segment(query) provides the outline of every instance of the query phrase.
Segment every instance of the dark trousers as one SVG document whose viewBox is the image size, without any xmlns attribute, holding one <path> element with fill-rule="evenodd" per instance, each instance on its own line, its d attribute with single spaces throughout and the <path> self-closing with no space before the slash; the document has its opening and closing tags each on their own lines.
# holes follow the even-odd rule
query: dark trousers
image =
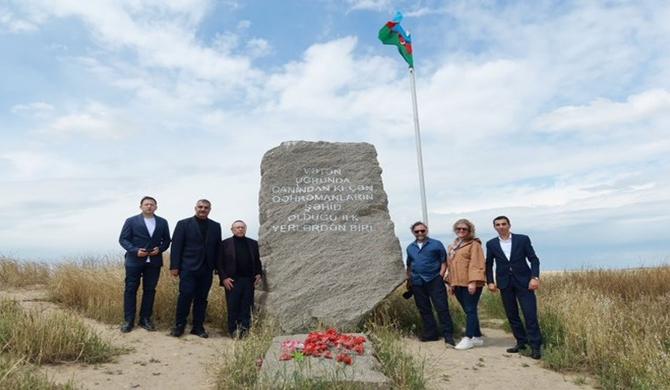
<svg viewBox="0 0 670 390">
<path fill-rule="evenodd" d="M 226 290 L 227 311 L 228 321 L 228 330 L 231 337 L 238 328 L 242 332 L 247 331 L 251 325 L 251 312 L 254 302 L 254 283 L 255 279 L 250 277 L 234 277 L 234 283 L 233 287 L 230 291 Z"/>
<path fill-rule="evenodd" d="M 473 337 L 482 337 L 478 315 L 478 304 L 482 291 L 482 287 L 477 287 L 475 294 L 470 294 L 467 287 L 455 286 L 455 295 L 462 308 L 466 316 L 466 337 L 472 338 Z"/>
<path fill-rule="evenodd" d="M 191 306 L 193 306 L 192 321 L 192 328 L 198 330 L 204 329 L 204 324 L 208 300 L 207 299 L 212 283 L 212 277 L 213 269 L 204 263 L 197 271 L 180 270 L 180 275 L 179 294 L 177 304 L 175 326 L 184 329 Z"/>
<path fill-rule="evenodd" d="M 143 289 L 140 311 L 140 319 L 150 318 L 152 314 L 156 288 L 160 274 L 160 267 L 152 266 L 148 264 L 141 264 L 143 265 L 125 266 L 126 273 L 124 295 L 124 320 L 134 325 L 136 310 L 136 297 L 141 282 Z"/>
<path fill-rule="evenodd" d="M 541 344 L 541 334 L 537 316 L 537 305 L 535 292 L 529 290 L 527 285 L 522 285 L 512 277 L 508 286 L 500 290 L 502 300 L 508 320 L 510 324 L 513 334 L 516 339 L 518 344 L 530 344 L 532 348 L 539 348 Z M 519 314 L 519 305 L 521 306 L 526 324 L 525 329 Z"/>
<path fill-rule="evenodd" d="M 437 325 L 434 317 L 432 308 L 434 307 L 443 330 L 443 336 L 448 339 L 453 337 L 453 323 L 449 311 L 446 288 L 441 277 L 439 275 L 432 280 L 421 285 L 412 285 L 413 296 L 424 326 L 423 337 L 428 338 L 433 338 L 439 335 Z"/>
</svg>

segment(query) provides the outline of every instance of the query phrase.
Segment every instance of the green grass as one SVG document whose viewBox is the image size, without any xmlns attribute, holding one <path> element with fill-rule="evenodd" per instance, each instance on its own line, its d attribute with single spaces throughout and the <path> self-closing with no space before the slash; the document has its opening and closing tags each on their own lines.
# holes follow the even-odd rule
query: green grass
<svg viewBox="0 0 670 390">
<path fill-rule="evenodd" d="M 415 357 L 405 351 L 402 345 L 401 340 L 402 335 L 398 330 L 391 326 L 381 326 L 374 324 L 370 324 L 369 333 L 369 337 L 375 348 L 375 354 L 381 364 L 382 372 L 393 381 L 393 389 L 399 389 L 416 390 L 425 389 L 425 381 L 423 373 L 424 364 L 423 361 L 417 361 Z"/>
<path fill-rule="evenodd" d="M 255 388 L 261 363 L 266 352 L 271 344 L 272 340 L 279 332 L 276 322 L 272 319 L 263 315 L 257 315 L 248 336 L 240 340 L 236 340 L 231 348 L 224 352 L 221 360 L 217 365 L 215 372 L 216 389 L 248 389 Z"/>
<path fill-rule="evenodd" d="M 11 355 L 35 364 L 73 362 L 96 363 L 108 362 L 121 351 L 113 347 L 109 342 L 102 339 L 74 315 L 69 313 L 56 312 L 52 313 L 47 312 L 25 311 L 16 301 L 0 300 L 0 345 L 2 353 Z"/>
<path fill-rule="evenodd" d="M 56 384 L 50 381 L 45 374 L 40 373 L 35 366 L 28 363 L 23 359 L 14 358 L 4 355 L 0 355 L 0 389 L 25 390 L 72 390 L 76 389 L 73 383 L 69 382 L 65 384 Z"/>
</svg>

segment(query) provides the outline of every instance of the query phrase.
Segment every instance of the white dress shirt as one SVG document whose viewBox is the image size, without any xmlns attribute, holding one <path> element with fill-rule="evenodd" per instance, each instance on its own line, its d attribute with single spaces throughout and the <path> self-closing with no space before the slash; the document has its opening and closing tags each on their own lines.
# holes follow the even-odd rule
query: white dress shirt
<svg viewBox="0 0 670 390">
<path fill-rule="evenodd" d="M 499 242 L 502 249 L 508 261 L 511 260 L 511 253 L 512 239 L 512 235 L 510 232 L 509 238 L 506 240 L 501 237 L 499 237 Z"/>
<path fill-rule="evenodd" d="M 149 232 L 150 237 L 152 237 L 156 227 L 156 219 L 152 217 L 153 218 L 146 218 L 145 216 L 144 221 L 146 226 Z"/>
</svg>

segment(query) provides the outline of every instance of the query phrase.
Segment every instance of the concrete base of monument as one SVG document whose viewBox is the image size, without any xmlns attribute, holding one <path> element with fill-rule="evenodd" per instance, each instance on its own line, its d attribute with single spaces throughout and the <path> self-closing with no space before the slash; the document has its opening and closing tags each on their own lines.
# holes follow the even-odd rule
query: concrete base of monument
<svg viewBox="0 0 670 390">
<path fill-rule="evenodd" d="M 333 359 L 306 357 L 301 361 L 291 360 L 279 360 L 282 352 L 282 342 L 289 340 L 306 340 L 307 334 L 297 334 L 295 335 L 279 336 L 274 338 L 264 358 L 259 378 L 261 384 L 270 388 L 292 387 L 291 384 L 303 384 L 310 381 L 322 382 L 337 382 L 351 388 L 380 389 L 391 389 L 391 381 L 380 370 L 380 364 L 374 355 L 374 348 L 371 342 L 366 338 L 364 354 L 354 356 L 352 365 L 346 365 Z M 363 334 L 354 334 L 358 336 L 366 336 Z"/>
</svg>

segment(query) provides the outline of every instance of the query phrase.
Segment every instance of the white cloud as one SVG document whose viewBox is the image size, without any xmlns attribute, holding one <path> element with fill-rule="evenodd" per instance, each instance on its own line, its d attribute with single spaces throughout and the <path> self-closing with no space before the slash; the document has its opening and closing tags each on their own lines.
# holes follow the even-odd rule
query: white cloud
<svg viewBox="0 0 670 390">
<path fill-rule="evenodd" d="M 56 155 L 44 150 L 15 150 L 0 155 L 0 160 L 4 160 L 8 165 L 7 172 L 3 173 L 3 178 L 7 180 L 25 181 L 28 180 L 43 180 L 49 178 L 57 178 L 70 177 L 82 174 L 86 171 L 76 163 L 63 159 Z M 6 192 L 4 196 L 10 196 Z"/>
<path fill-rule="evenodd" d="M 541 130 L 553 132 L 570 131 L 607 131 L 614 127 L 625 125 L 641 121 L 648 121 L 660 116 L 670 119 L 670 92 L 662 89 L 654 89 L 638 94 L 629 96 L 625 102 L 618 102 L 607 99 L 597 99 L 587 105 L 579 106 L 567 106 L 559 108 L 538 118 L 536 124 Z"/>
<path fill-rule="evenodd" d="M 388 10 L 391 5 L 391 0 L 347 0 L 347 2 L 350 6 L 350 10 L 372 10 L 377 11 Z"/>
<path fill-rule="evenodd" d="M 11 111 L 14 114 L 31 116 L 39 118 L 43 118 L 53 113 L 55 108 L 50 104 L 43 102 L 33 102 L 26 104 L 19 104 L 12 106 Z"/>
<path fill-rule="evenodd" d="M 55 118 L 42 129 L 39 132 L 48 136 L 78 136 L 82 135 L 100 139 L 119 139 L 136 130 L 135 125 L 130 121 L 124 118 L 124 113 L 120 110 L 105 105 L 98 102 L 90 102 L 81 109 Z"/>
<path fill-rule="evenodd" d="M 36 25 L 27 20 L 17 18 L 15 15 L 8 10 L 0 7 L 0 28 L 4 29 L 12 33 L 17 33 L 29 31 L 33 31 L 37 29 Z"/>
<path fill-rule="evenodd" d="M 20 209 L 24 198 L 50 211 L 48 222 L 65 228 L 104 214 L 110 218 L 88 234 L 94 243 L 113 249 L 120 219 L 135 211 L 135 202 L 145 193 L 158 194 L 161 212 L 172 221 L 190 214 L 194 198 L 208 196 L 215 202 L 214 218 L 224 222 L 239 218 L 248 219 L 252 233 L 256 229 L 258 170 L 262 154 L 282 141 L 292 139 L 371 142 L 377 146 L 392 215 L 402 239 L 409 239 L 405 227 L 420 215 L 407 70 L 392 48 L 372 49 L 354 35 L 313 44 L 294 60 L 259 70 L 252 59 L 273 49 L 271 43 L 254 37 L 251 23 L 244 20 L 212 40 L 199 37 L 200 23 L 212 3 L 204 1 L 164 4 L 158 1 L 96 2 L 88 4 L 58 1 L 52 10 L 40 2 L 50 18 L 75 16 L 85 22 L 94 40 L 81 57 L 60 59 L 88 78 L 122 96 L 122 100 L 73 96 L 70 101 L 15 104 L 10 111 L 23 117 L 45 112 L 40 119 L 44 144 L 55 149 L 46 159 L 33 149 L 0 157 L 1 180 L 22 178 L 26 185 L 10 187 L 12 201 L 0 209 L 22 231 L 46 229 L 41 224 L 21 222 L 12 209 Z M 423 28 L 444 40 L 444 55 L 424 53 L 416 74 L 432 232 L 448 238 L 450 225 L 457 216 L 473 217 L 484 235 L 492 234 L 489 218 L 494 214 L 509 213 L 521 231 L 557 232 L 565 226 L 586 228 L 574 243 L 587 247 L 590 235 L 607 244 L 622 231 L 621 224 L 639 227 L 646 222 L 656 227 L 669 218 L 658 210 L 670 193 L 670 183 L 665 174 L 670 167 L 669 111 L 670 61 L 664 18 L 667 8 L 649 14 L 625 4 L 607 6 L 580 4 L 556 8 L 543 2 L 493 8 L 452 1 L 445 9 L 451 22 Z M 92 150 L 83 157 L 70 152 L 82 135 L 106 140 L 124 136 L 124 143 L 104 144 L 87 143 Z M 381 10 L 392 5 L 386 1 L 351 1 L 351 8 Z M 132 148 L 141 140 L 149 140 L 156 153 L 150 158 Z M 40 184 L 54 165 L 68 180 Z M 418 18 L 440 10 L 418 7 L 412 15 Z M 73 206 L 89 198 L 93 204 L 80 210 Z M 42 194 L 53 185 L 53 205 Z M 668 237 L 660 227 L 650 235 Z"/>
<path fill-rule="evenodd" d="M 251 67 L 249 58 L 228 52 L 223 53 L 201 44 L 196 39 L 196 27 L 211 3 L 207 0 L 187 0 L 167 3 L 152 0 L 119 2 L 113 1 L 85 2 L 65 0 L 35 2 L 42 13 L 55 17 L 75 16 L 81 18 L 91 29 L 103 48 L 112 51 L 128 48 L 135 51 L 142 66 L 184 71 L 196 77 L 224 83 L 230 86 L 241 85 L 257 76 L 258 72 Z"/>
<path fill-rule="evenodd" d="M 250 57 L 255 58 L 266 56 L 272 52 L 272 48 L 270 44 L 267 40 L 259 38 L 253 38 L 247 41 L 246 47 L 246 51 Z"/>
</svg>

